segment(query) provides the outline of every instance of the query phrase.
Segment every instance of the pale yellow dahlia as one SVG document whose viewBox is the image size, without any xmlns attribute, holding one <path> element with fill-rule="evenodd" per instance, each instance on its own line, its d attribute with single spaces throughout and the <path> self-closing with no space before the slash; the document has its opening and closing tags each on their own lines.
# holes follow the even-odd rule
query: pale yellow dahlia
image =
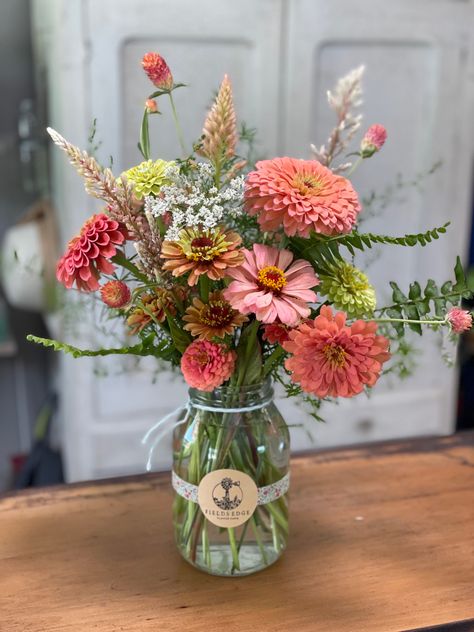
<svg viewBox="0 0 474 632">
<path fill-rule="evenodd" d="M 216 291 L 210 294 L 208 302 L 205 303 L 198 298 L 194 298 L 193 303 L 186 310 L 183 320 L 187 323 L 183 328 L 200 339 L 211 340 L 215 337 L 219 338 L 223 338 L 227 335 L 232 335 L 235 329 L 248 320 L 246 316 L 233 309 L 229 302 L 226 301 L 220 291 Z"/>
<path fill-rule="evenodd" d="M 166 259 L 162 269 L 171 271 L 173 275 L 177 277 L 189 273 L 188 284 L 193 287 L 197 282 L 200 275 L 205 274 L 210 280 L 218 280 L 224 277 L 228 268 L 238 266 L 244 262 L 244 255 L 238 248 L 242 241 L 240 236 L 235 232 L 227 231 L 223 228 L 203 229 L 191 227 L 180 230 L 178 241 L 163 241 L 160 257 Z"/>
<path fill-rule="evenodd" d="M 361 271 L 347 262 L 341 262 L 336 265 L 331 267 L 329 274 L 320 274 L 319 278 L 321 282 L 319 288 L 320 294 L 326 296 L 331 304 L 336 308 L 344 311 L 351 317 L 359 317 L 372 314 L 376 306 L 376 294 L 366 275 Z"/>
<path fill-rule="evenodd" d="M 122 175 L 133 185 L 135 196 L 139 199 L 149 195 L 157 195 L 163 185 L 171 184 L 165 175 L 166 169 L 175 163 L 162 160 L 155 161 L 149 160 L 143 162 L 127 171 Z"/>
</svg>

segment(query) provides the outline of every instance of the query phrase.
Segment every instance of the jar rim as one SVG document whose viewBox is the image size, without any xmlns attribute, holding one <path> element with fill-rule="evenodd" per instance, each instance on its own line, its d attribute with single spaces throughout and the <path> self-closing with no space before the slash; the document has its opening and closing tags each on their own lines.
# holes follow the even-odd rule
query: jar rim
<svg viewBox="0 0 474 632">
<path fill-rule="evenodd" d="M 188 392 L 191 405 L 194 403 L 203 404 L 210 407 L 222 408 L 226 406 L 231 407 L 254 404 L 267 400 L 272 400 L 274 395 L 273 386 L 273 382 L 271 378 L 267 378 L 260 382 L 241 386 L 231 385 L 223 385 L 211 391 L 202 391 L 191 387 Z"/>
</svg>

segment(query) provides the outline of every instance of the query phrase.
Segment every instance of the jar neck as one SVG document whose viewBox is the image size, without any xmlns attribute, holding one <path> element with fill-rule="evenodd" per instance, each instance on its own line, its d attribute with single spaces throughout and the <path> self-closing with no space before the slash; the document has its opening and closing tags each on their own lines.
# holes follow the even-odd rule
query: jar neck
<svg viewBox="0 0 474 632">
<path fill-rule="evenodd" d="M 191 405 L 195 404 L 206 407 L 220 409 L 259 406 L 273 400 L 274 393 L 271 380 L 268 379 L 260 383 L 238 387 L 236 386 L 222 386 L 210 392 L 201 391 L 193 388 L 189 388 L 189 397 Z"/>
</svg>

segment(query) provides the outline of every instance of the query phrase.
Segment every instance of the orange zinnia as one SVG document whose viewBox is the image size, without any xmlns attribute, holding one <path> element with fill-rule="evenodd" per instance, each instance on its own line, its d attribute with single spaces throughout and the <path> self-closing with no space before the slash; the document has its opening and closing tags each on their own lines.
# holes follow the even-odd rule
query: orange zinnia
<svg viewBox="0 0 474 632">
<path fill-rule="evenodd" d="M 205 274 L 210 280 L 218 280 L 224 278 L 227 268 L 238 266 L 244 262 L 244 255 L 238 248 L 242 241 L 240 236 L 234 232 L 226 232 L 223 228 L 201 229 L 191 227 L 180 230 L 178 241 L 163 241 L 160 257 L 166 259 L 162 269 L 171 271 L 173 275 L 177 277 L 189 273 L 188 284 L 193 287 L 197 282 L 200 275 Z"/>
<path fill-rule="evenodd" d="M 187 308 L 186 313 L 183 319 L 187 323 L 183 328 L 191 333 L 191 335 L 196 336 L 200 339 L 211 340 L 215 337 L 222 338 L 226 335 L 232 335 L 235 329 L 248 320 L 246 316 L 241 314 L 230 305 L 223 297 L 221 291 L 217 291 L 210 294 L 208 303 L 204 303 L 198 298 L 194 298 L 192 305 Z"/>
</svg>

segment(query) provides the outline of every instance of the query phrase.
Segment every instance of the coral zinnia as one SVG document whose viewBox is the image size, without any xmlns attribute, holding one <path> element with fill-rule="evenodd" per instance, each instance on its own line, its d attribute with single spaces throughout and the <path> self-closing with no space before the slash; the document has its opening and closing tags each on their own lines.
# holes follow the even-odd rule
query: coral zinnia
<svg viewBox="0 0 474 632">
<path fill-rule="evenodd" d="M 334 316 L 330 307 L 323 305 L 319 316 L 312 321 L 304 323 L 289 333 L 290 340 L 282 344 L 283 348 L 293 355 L 285 361 L 285 366 L 292 374 L 291 378 L 293 382 L 299 383 L 304 391 L 320 397 L 332 396 L 351 397 L 361 392 L 365 386 L 373 386 L 379 377 L 383 363 L 391 357 L 388 352 L 389 342 L 384 336 L 376 335 L 377 323 L 360 320 L 356 321 L 350 326 L 346 325 L 346 315 L 338 311 Z"/>
<path fill-rule="evenodd" d="M 103 285 L 100 290 L 102 301 L 111 308 L 121 308 L 129 303 L 131 296 L 130 290 L 126 284 L 119 280 L 111 280 Z"/>
<path fill-rule="evenodd" d="M 319 281 L 308 261 L 300 259 L 293 262 L 293 255 L 290 251 L 266 246 L 259 244 L 254 244 L 252 252 L 244 248 L 245 262 L 242 266 L 227 271 L 227 275 L 235 279 L 224 292 L 224 296 L 234 308 L 244 314 L 255 313 L 257 319 L 264 323 L 272 323 L 278 319 L 284 324 L 293 325 L 310 314 L 308 303 L 316 301 L 316 294 L 310 289 L 317 285 Z"/>
<path fill-rule="evenodd" d="M 247 321 L 247 317 L 234 310 L 228 302 L 223 297 L 221 292 L 217 291 L 210 294 L 208 303 L 204 303 L 198 298 L 194 298 L 193 304 L 188 307 L 183 319 L 187 323 L 183 328 L 200 339 L 212 340 L 213 337 L 224 338 L 225 335 L 232 335 L 233 331 Z"/>
<path fill-rule="evenodd" d="M 163 185 L 170 184 L 170 180 L 166 178 L 166 169 L 175 163 L 159 159 L 155 161 L 150 160 L 145 161 L 123 173 L 127 180 L 133 185 L 135 196 L 139 199 L 149 195 L 157 195 Z"/>
<path fill-rule="evenodd" d="M 349 232 L 354 225 L 361 208 L 357 194 L 348 180 L 339 175 L 335 175 L 331 170 L 314 160 L 304 160 L 285 157 L 257 162 L 257 170 L 248 174 L 245 187 L 245 208 L 249 214 L 256 215 L 263 230 L 274 231 L 282 226 L 288 236 L 298 235 L 308 237 L 311 230 L 327 235 L 331 235 Z"/>
<path fill-rule="evenodd" d="M 226 345 L 211 342 L 204 340 L 195 340 L 186 349 L 181 360 L 181 370 L 186 381 L 190 386 L 200 390 L 209 392 L 223 384 L 226 380 L 230 378 L 234 370 L 236 358 L 236 352 L 227 349 Z"/>
<path fill-rule="evenodd" d="M 161 257 L 168 260 L 163 264 L 163 269 L 172 271 L 173 275 L 177 277 L 189 273 L 188 284 L 193 287 L 197 282 L 200 275 L 205 274 L 212 280 L 218 280 L 224 277 L 228 268 L 240 265 L 244 260 L 244 256 L 241 251 L 237 249 L 241 242 L 241 238 L 237 233 L 218 228 L 202 230 L 192 227 L 180 230 L 178 241 L 164 241 L 161 250 Z"/>
<path fill-rule="evenodd" d="M 175 299 L 171 291 L 161 288 L 156 288 L 153 293 L 144 293 L 140 298 L 140 304 L 133 309 L 127 319 L 127 324 L 130 328 L 130 334 L 136 334 L 151 323 L 155 322 L 162 323 L 166 318 L 166 310 L 172 315 L 176 315 Z"/>
<path fill-rule="evenodd" d="M 75 282 L 77 289 L 84 291 L 94 291 L 99 289 L 98 279 L 101 273 L 111 274 L 116 267 L 109 261 L 117 252 L 116 245 L 122 244 L 128 237 L 126 229 L 116 221 L 102 213 L 91 216 L 84 224 L 79 235 L 73 238 L 69 243 L 66 251 L 58 262 L 56 272 L 57 279 L 69 290 Z"/>
<path fill-rule="evenodd" d="M 155 86 L 160 89 L 169 91 L 173 86 L 173 77 L 169 67 L 165 60 L 158 53 L 150 52 L 144 55 L 142 59 L 142 66 L 148 77 Z"/>
<path fill-rule="evenodd" d="M 336 309 L 340 309 L 346 312 L 350 317 L 360 317 L 366 315 L 370 315 L 374 310 L 376 306 L 376 294 L 366 275 L 361 271 L 347 262 L 341 261 L 329 268 L 329 274 L 320 274 L 321 284 L 319 290 L 321 294 L 327 296 L 328 300 Z"/>
<path fill-rule="evenodd" d="M 472 326 L 472 314 L 468 311 L 462 309 L 458 307 L 452 307 L 446 315 L 446 319 L 455 334 L 459 334 L 469 330 Z"/>
</svg>

